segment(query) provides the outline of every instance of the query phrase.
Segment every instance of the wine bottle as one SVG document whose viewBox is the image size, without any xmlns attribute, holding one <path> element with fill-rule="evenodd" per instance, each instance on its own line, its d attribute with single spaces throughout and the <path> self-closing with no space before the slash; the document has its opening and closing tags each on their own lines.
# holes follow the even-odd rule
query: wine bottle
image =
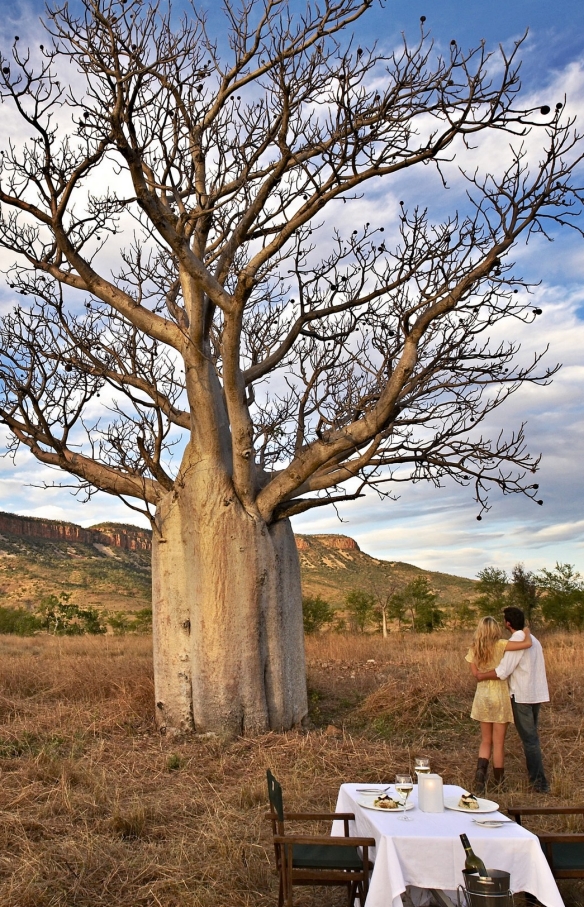
<svg viewBox="0 0 584 907">
<path fill-rule="evenodd" d="M 468 838 L 466 834 L 460 834 L 461 841 L 466 854 L 465 865 L 465 869 L 471 872 L 478 872 L 481 877 L 488 877 L 488 873 L 482 860 L 474 852 L 471 846 Z"/>
</svg>

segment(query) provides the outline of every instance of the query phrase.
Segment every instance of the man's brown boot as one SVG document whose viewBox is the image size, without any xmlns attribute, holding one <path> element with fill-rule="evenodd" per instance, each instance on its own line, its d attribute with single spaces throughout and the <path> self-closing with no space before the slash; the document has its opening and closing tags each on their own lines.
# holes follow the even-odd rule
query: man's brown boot
<svg viewBox="0 0 584 907">
<path fill-rule="evenodd" d="M 474 792 L 478 794 L 481 794 L 485 792 L 486 782 L 489 764 L 489 760 L 484 758 L 478 758 L 477 767 L 475 775 Z"/>
</svg>

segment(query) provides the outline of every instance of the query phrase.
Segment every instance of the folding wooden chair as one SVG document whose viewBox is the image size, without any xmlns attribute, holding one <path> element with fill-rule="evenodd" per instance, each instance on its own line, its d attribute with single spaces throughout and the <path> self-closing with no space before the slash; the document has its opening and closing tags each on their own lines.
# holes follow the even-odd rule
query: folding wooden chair
<svg viewBox="0 0 584 907">
<path fill-rule="evenodd" d="M 536 832 L 555 879 L 584 878 L 584 833 L 542 833 Z M 511 806 L 507 807 L 507 812 L 518 824 L 522 825 L 522 817 L 540 815 L 544 816 L 553 815 L 584 815 L 584 805 L 561 807 L 535 807 Z"/>
<path fill-rule="evenodd" d="M 268 769 L 267 776 L 270 811 L 267 817 L 271 821 L 277 869 L 279 876 L 279 907 L 293 907 L 293 885 L 322 886 L 346 886 L 349 907 L 353 907 L 357 895 L 363 907 L 368 890 L 369 874 L 372 865 L 369 858 L 369 848 L 375 846 L 374 838 L 349 837 L 349 821 L 354 819 L 354 813 L 284 813 L 282 788 Z M 343 820 L 344 837 L 323 835 L 313 836 L 287 834 L 284 823 L 291 820 L 306 821 Z M 361 855 L 357 848 L 363 849 Z"/>
</svg>

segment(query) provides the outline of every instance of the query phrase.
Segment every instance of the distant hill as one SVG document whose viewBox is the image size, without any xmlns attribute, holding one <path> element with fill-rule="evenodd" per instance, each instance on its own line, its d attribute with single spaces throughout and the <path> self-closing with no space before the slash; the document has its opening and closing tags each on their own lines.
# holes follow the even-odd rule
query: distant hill
<svg viewBox="0 0 584 907">
<path fill-rule="evenodd" d="M 150 605 L 150 583 L 151 531 L 131 525 L 107 522 L 86 529 L 73 523 L 0 513 L 0 606 L 34 608 L 46 594 L 65 592 L 71 593 L 73 602 L 109 610 L 136 610 Z M 355 588 L 373 592 L 399 588 L 418 576 L 425 576 L 445 607 L 476 596 L 476 584 L 473 580 L 425 570 L 402 562 L 390 562 L 372 557 L 361 551 L 355 540 L 343 535 L 297 535 L 296 540 L 301 562 L 303 590 L 306 595 L 320 595 L 335 605 L 341 605 L 347 592 Z"/>
<path fill-rule="evenodd" d="M 73 523 L 25 517 L 0 512 L 0 605 L 34 608 L 46 594 L 72 593 L 72 602 L 108 610 L 136 610 L 149 606 L 151 601 L 151 532 L 131 525 L 108 523 L 86 529 Z"/>
<path fill-rule="evenodd" d="M 441 603 L 446 606 L 472 599 L 477 595 L 477 581 L 444 573 L 428 571 L 403 562 L 377 559 L 361 551 L 354 539 L 341 535 L 296 536 L 301 565 L 304 594 L 319 595 L 337 605 L 342 603 L 347 592 L 356 589 L 371 592 L 396 591 L 418 577 L 427 577 L 430 587 L 439 597 Z"/>
<path fill-rule="evenodd" d="M 109 522 L 101 523 L 89 528 L 85 528 L 69 522 L 22 516 L 0 512 L 0 531 L 25 538 L 43 539 L 53 541 L 79 542 L 90 545 L 100 544 L 130 550 L 151 551 L 151 531 L 127 524 Z"/>
</svg>

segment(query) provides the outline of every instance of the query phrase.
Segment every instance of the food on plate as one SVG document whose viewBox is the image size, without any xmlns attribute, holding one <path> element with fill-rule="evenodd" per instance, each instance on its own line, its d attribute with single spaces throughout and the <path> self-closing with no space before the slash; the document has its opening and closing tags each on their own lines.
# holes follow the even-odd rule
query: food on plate
<svg viewBox="0 0 584 907">
<path fill-rule="evenodd" d="M 479 809 L 479 804 L 476 796 L 471 793 L 464 793 L 461 797 L 458 803 L 459 807 L 472 810 L 476 810 Z"/>
<path fill-rule="evenodd" d="M 401 805 L 385 793 L 374 800 L 374 806 L 384 809 L 398 809 Z"/>
</svg>

